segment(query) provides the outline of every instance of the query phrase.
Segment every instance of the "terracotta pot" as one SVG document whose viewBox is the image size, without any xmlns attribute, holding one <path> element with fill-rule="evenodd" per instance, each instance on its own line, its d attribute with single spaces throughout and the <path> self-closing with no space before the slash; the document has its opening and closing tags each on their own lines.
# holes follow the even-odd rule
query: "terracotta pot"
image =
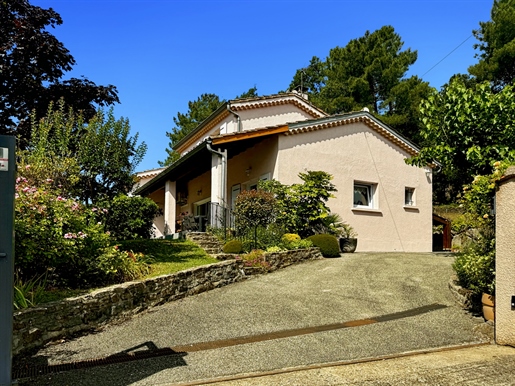
<svg viewBox="0 0 515 386">
<path fill-rule="evenodd" d="M 482 298 L 482 304 L 483 314 L 484 318 L 488 321 L 494 321 L 495 319 L 495 296 L 485 293 L 483 293 Z"/>
</svg>

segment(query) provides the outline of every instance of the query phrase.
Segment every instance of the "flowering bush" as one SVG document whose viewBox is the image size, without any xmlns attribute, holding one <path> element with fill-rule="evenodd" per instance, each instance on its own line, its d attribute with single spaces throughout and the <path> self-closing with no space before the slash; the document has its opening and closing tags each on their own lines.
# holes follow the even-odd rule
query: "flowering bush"
<svg viewBox="0 0 515 386">
<path fill-rule="evenodd" d="M 74 287 L 87 287 L 101 284 L 113 280 L 113 273 L 107 262 L 112 261 L 111 266 L 122 268 L 121 257 L 109 250 L 110 237 L 97 217 L 98 208 L 88 208 L 76 200 L 62 196 L 52 185 L 53 181 L 49 179 L 34 187 L 24 176 L 17 177 L 15 189 L 15 268 L 19 278 L 25 281 L 48 272 L 47 282 L 51 285 Z"/>
<path fill-rule="evenodd" d="M 265 255 L 263 250 L 255 249 L 248 253 L 240 256 L 236 259 L 242 259 L 244 262 L 244 266 L 247 267 L 261 268 L 265 270 L 270 270 L 270 264 L 266 260 Z"/>
</svg>

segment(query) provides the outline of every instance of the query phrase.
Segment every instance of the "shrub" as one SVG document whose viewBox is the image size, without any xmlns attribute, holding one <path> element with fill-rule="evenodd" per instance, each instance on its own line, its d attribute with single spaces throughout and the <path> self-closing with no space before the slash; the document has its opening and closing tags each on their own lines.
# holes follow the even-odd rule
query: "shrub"
<svg viewBox="0 0 515 386">
<path fill-rule="evenodd" d="M 150 238 L 153 234 L 153 220 L 160 212 L 158 205 L 152 200 L 146 197 L 119 195 L 112 200 L 104 202 L 100 205 L 108 210 L 104 219 L 106 230 L 110 232 L 112 237 L 118 240 L 126 240 L 140 238 Z"/>
<path fill-rule="evenodd" d="M 243 250 L 243 246 L 241 241 L 235 239 L 228 241 L 223 247 L 223 252 L 226 253 L 241 253 Z"/>
<path fill-rule="evenodd" d="M 299 235 L 290 233 L 288 234 L 284 234 L 281 240 L 281 246 L 288 250 L 298 249 L 309 248 L 313 246 L 313 243 L 307 239 L 301 239 Z"/>
<path fill-rule="evenodd" d="M 290 244 L 301 240 L 301 237 L 297 234 L 291 233 L 287 233 L 283 235 L 281 239 L 281 242 L 285 244 Z"/>
<path fill-rule="evenodd" d="M 266 252 L 271 253 L 275 253 L 284 251 L 284 249 L 279 246 L 271 246 L 266 249 Z"/>
<path fill-rule="evenodd" d="M 97 221 L 100 209 L 95 207 L 89 208 L 72 199 L 61 196 L 52 186 L 52 181 L 47 181 L 46 187 L 42 182 L 40 187 L 33 186 L 23 177 L 19 177 L 16 182 L 15 209 L 15 233 L 16 237 L 15 250 L 15 269 L 20 282 L 29 282 L 32 278 L 47 274 L 47 283 L 51 286 L 77 288 L 85 288 L 119 281 L 123 278 L 133 279 L 143 270 L 148 269 L 146 265 L 131 261 L 128 253 L 120 252 L 114 253 L 110 246 L 111 240 L 103 225 Z"/>
<path fill-rule="evenodd" d="M 314 246 L 320 248 L 321 252 L 324 257 L 335 257 L 340 256 L 340 251 L 338 241 L 335 236 L 327 234 L 317 234 L 309 237 L 306 239 L 312 242 Z"/>
<path fill-rule="evenodd" d="M 484 292 L 490 294 L 494 294 L 495 280 L 495 251 L 491 251 L 486 254 L 481 254 L 471 251 L 466 253 L 462 253 L 457 256 L 453 264 L 453 268 L 456 272 L 460 285 L 471 290 L 478 295 Z"/>
<path fill-rule="evenodd" d="M 302 249 L 309 248 L 313 247 L 313 242 L 307 239 L 301 239 L 303 240 L 294 241 L 294 242 L 290 244 L 290 249 Z"/>
<path fill-rule="evenodd" d="M 266 260 L 265 256 L 264 251 L 259 249 L 255 249 L 248 253 L 240 256 L 240 257 L 244 262 L 244 266 L 247 267 L 263 268 L 263 269 L 267 270 L 270 268 L 270 264 Z"/>
<path fill-rule="evenodd" d="M 150 272 L 151 268 L 149 264 L 151 258 L 140 252 L 136 253 L 129 251 L 120 250 L 118 245 L 105 248 L 103 252 L 98 259 L 98 265 L 102 272 L 104 272 L 108 278 L 108 281 L 112 283 L 122 283 L 126 281 L 134 280 L 142 277 L 146 275 Z"/>
<path fill-rule="evenodd" d="M 336 191 L 335 186 L 330 182 L 333 177 L 328 173 L 321 171 L 309 171 L 306 173 L 299 173 L 299 177 L 303 182 L 300 184 L 294 184 L 290 186 L 284 185 L 275 180 L 260 182 L 260 188 L 273 193 L 276 198 L 278 211 L 277 222 L 284 226 L 287 231 L 293 233 L 297 233 L 303 237 L 322 232 L 317 230 L 322 226 L 324 219 L 329 215 L 330 211 L 326 204 L 329 199 L 335 196 L 331 193 Z"/>
<path fill-rule="evenodd" d="M 489 175 L 479 175 L 475 177 L 472 183 L 464 186 L 460 202 L 463 213 L 454 219 L 452 229 L 455 236 L 461 234 L 467 236 L 463 252 L 457 257 L 453 265 L 461 285 L 479 294 L 485 292 L 493 294 L 495 287 L 495 219 L 492 215 L 493 203 L 496 187 L 496 183 L 502 176 L 511 162 L 497 162 L 493 164 L 494 172 Z"/>
</svg>

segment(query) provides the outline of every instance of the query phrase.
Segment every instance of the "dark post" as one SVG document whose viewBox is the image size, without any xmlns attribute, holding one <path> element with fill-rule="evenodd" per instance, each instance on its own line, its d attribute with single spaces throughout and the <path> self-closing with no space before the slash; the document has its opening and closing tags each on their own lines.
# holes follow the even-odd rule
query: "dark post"
<svg viewBox="0 0 515 386">
<path fill-rule="evenodd" d="M 12 381 L 11 377 L 12 357 L 13 304 L 14 268 L 14 208 L 15 186 L 16 171 L 15 152 L 15 137 L 0 135 L 0 386 L 11 386 Z"/>
</svg>

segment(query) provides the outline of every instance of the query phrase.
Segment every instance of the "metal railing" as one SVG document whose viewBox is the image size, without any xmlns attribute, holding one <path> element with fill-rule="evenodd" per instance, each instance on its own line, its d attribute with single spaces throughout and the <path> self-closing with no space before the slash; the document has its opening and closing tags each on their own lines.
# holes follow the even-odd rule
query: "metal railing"
<svg viewBox="0 0 515 386">
<path fill-rule="evenodd" d="M 207 213 L 204 215 L 193 215 L 191 214 L 185 217 L 182 222 L 182 230 L 204 232 L 209 228 L 222 229 L 225 231 L 234 227 L 234 216 L 230 208 L 226 208 L 218 203 L 209 203 L 207 206 Z"/>
</svg>

